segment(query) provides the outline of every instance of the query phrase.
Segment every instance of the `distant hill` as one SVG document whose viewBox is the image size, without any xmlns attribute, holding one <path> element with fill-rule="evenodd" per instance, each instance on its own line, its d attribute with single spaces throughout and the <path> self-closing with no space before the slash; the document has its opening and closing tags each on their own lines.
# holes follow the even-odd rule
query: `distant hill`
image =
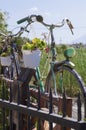
<svg viewBox="0 0 86 130">
<path fill-rule="evenodd" d="M 86 44 L 86 34 L 78 38 L 71 42 L 74 43 L 81 43 Z"/>
</svg>

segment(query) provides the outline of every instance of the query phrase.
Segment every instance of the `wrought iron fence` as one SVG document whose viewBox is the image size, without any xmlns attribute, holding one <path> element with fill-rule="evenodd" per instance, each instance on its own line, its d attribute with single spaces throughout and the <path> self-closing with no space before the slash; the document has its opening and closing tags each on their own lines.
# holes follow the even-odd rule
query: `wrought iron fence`
<svg viewBox="0 0 86 130">
<path fill-rule="evenodd" d="M 7 81 L 1 80 L 0 101 L 0 130 L 32 130 L 36 127 L 37 130 L 45 130 L 43 129 L 50 130 L 86 130 L 86 121 L 85 123 L 86 117 L 85 110 L 82 111 L 82 107 L 86 109 L 85 105 L 86 105 L 84 101 L 82 105 L 82 102 L 80 96 L 80 94 L 78 95 L 75 108 L 77 109 L 76 118 L 71 116 L 72 112 L 73 104 L 73 99 L 68 97 L 67 98 L 64 91 L 63 96 L 64 97 L 56 97 L 52 95 L 52 90 L 50 90 L 50 93 L 41 93 L 39 88 L 37 89 L 29 88 L 29 85 L 25 84 L 26 85 L 22 87 L 21 83 L 8 83 Z M 44 125 L 46 121 L 47 127 L 47 129 Z M 53 111 L 54 108 L 58 111 L 56 112 Z"/>
</svg>

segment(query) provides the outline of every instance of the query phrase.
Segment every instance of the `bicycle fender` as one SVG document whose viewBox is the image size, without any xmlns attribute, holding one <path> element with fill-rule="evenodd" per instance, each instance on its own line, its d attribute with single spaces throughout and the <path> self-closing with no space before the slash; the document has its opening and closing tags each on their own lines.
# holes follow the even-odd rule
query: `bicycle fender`
<svg viewBox="0 0 86 130">
<path fill-rule="evenodd" d="M 70 61 L 66 61 L 65 60 L 64 65 L 70 66 L 68 67 L 74 68 L 75 66 L 76 65 L 72 62 Z"/>
<path fill-rule="evenodd" d="M 65 65 L 69 67 L 74 68 L 75 66 L 75 64 L 73 62 L 65 60 L 66 61 L 59 62 L 55 62 L 54 65 L 54 70 L 58 70 L 56 69 L 59 68 L 61 66 Z"/>
</svg>

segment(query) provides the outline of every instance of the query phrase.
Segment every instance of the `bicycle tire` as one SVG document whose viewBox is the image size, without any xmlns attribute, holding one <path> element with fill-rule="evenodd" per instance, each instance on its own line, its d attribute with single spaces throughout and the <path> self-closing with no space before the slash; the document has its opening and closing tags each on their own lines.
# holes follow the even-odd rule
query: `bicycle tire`
<svg viewBox="0 0 86 130">
<path fill-rule="evenodd" d="M 56 80 L 57 94 L 58 94 L 57 97 L 61 96 L 62 97 L 65 90 L 65 92 L 66 96 L 71 98 L 74 99 L 73 102 L 71 102 L 74 103 L 75 101 L 75 105 L 77 100 L 77 96 L 80 92 L 81 99 L 84 101 L 85 98 L 83 97 L 86 97 L 85 90 L 86 89 L 83 81 L 81 77 L 77 72 L 77 71 L 69 66 L 63 65 L 58 67 L 55 66 L 55 67 L 54 71 Z M 45 92 L 49 92 L 48 93 L 50 92 L 50 87 L 51 89 L 53 94 L 55 95 L 53 86 L 52 73 L 51 71 L 50 71 L 47 77 L 45 84 Z M 75 109 L 75 107 L 74 107 L 72 103 L 72 111 L 72 113 L 74 113 Z M 75 118 L 76 118 L 78 117 L 74 115 L 76 114 L 74 114 L 71 115 Z M 60 76 L 63 76 L 61 77 L 62 79 L 62 80 L 60 83 L 59 80 L 61 80 L 59 77 Z M 61 87 L 61 83 L 62 81 L 62 86 Z M 84 115 L 83 116 L 84 118 Z"/>
<path fill-rule="evenodd" d="M 85 85 L 81 77 L 77 72 L 76 70 L 68 66 L 64 65 L 61 66 L 56 68 L 56 66 L 54 70 L 56 80 L 57 88 L 57 93 L 61 94 L 61 90 L 64 89 L 66 90 L 67 93 L 65 93 L 69 96 L 76 96 L 76 94 L 80 91 L 82 92 L 83 96 L 85 96 Z M 62 78 L 62 82 L 66 82 L 67 85 L 67 81 L 68 79 L 69 83 L 68 87 L 70 84 L 73 86 L 71 87 L 74 87 L 75 82 L 72 82 L 72 81 L 76 80 L 74 81 L 76 81 L 76 83 L 79 83 L 77 85 L 79 85 L 79 91 L 77 91 L 77 93 L 68 93 L 67 90 L 70 88 L 67 89 L 64 85 L 62 89 L 59 83 L 58 85 L 58 83 L 59 79 L 58 81 L 59 76 L 57 79 L 57 75 L 59 75 L 59 73 L 63 75 L 65 78 L 61 77 Z M 53 85 L 52 76 L 52 72 L 50 71 L 46 79 L 45 86 L 45 91 L 48 92 L 50 91 L 50 87 L 54 93 L 53 88 L 54 90 Z M 72 80 L 73 76 L 75 78 Z M 75 86 L 77 89 L 78 89 L 77 86 Z M 70 78 L 72 79 L 70 80 L 69 78 Z M 66 76 L 71 76 L 69 77 Z M 71 83 L 71 82 L 73 83 L 71 84 Z M 66 81 L 65 79 L 66 78 Z"/>
</svg>

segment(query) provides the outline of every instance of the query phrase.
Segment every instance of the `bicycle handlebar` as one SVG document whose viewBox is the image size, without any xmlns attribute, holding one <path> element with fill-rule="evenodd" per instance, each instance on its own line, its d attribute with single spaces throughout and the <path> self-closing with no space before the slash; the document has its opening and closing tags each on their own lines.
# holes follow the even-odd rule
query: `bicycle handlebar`
<svg viewBox="0 0 86 130">
<path fill-rule="evenodd" d="M 43 17 L 40 15 L 33 15 L 26 17 L 17 21 L 18 24 L 20 24 L 26 21 L 31 22 L 31 23 L 34 22 L 36 22 L 31 19 L 35 18 L 36 21 L 42 23 L 44 26 L 49 26 L 47 27 L 53 26 L 51 24 L 47 24 L 44 22 L 43 21 Z M 64 19 L 60 25 L 58 24 L 59 25 L 55 25 L 53 24 L 54 27 L 60 27 L 64 25 Z"/>
<path fill-rule="evenodd" d="M 35 22 L 31 19 L 33 18 L 36 18 L 38 16 L 34 15 L 32 15 L 21 19 L 17 21 L 17 24 L 20 24 L 26 21 L 28 21 L 29 23 L 32 22 L 30 23 Z"/>
<path fill-rule="evenodd" d="M 56 27 L 62 27 L 65 23 L 66 22 L 70 29 L 73 35 L 73 33 L 72 28 L 73 30 L 73 25 L 72 25 L 70 20 L 68 19 L 63 19 L 61 23 L 59 24 L 48 24 L 43 21 L 43 17 L 40 15 L 32 15 L 30 16 L 29 16 L 19 20 L 19 21 L 16 22 L 19 24 L 20 24 L 26 21 L 28 21 L 28 23 L 25 27 L 21 27 L 19 31 L 15 34 L 13 34 L 7 35 L 1 32 L 0 33 L 1 35 L 8 38 L 11 37 L 19 35 L 20 36 L 24 31 L 29 32 L 27 29 L 28 25 L 29 25 L 34 22 L 36 21 L 41 23 L 42 24 L 47 27 L 51 27 L 49 28 L 52 29 Z"/>
<path fill-rule="evenodd" d="M 22 19 L 21 18 L 18 22 L 17 20 L 17 23 L 20 24 L 28 20 L 29 18 L 30 17 L 26 17 Z"/>
<path fill-rule="evenodd" d="M 73 30 L 72 32 L 73 26 L 70 20 L 68 19 L 63 19 L 61 23 L 59 24 L 48 24 L 43 21 L 43 17 L 40 15 L 32 15 L 30 16 L 29 16 L 19 20 L 19 21 L 16 22 L 19 24 L 20 24 L 26 21 L 28 21 L 29 24 L 31 24 L 31 23 L 36 21 L 41 23 L 42 24 L 47 27 L 53 28 L 57 27 L 61 27 L 64 26 L 64 25 L 66 22 L 69 27 L 73 35 Z M 33 19 L 34 17 L 35 19 L 36 20 Z"/>
<path fill-rule="evenodd" d="M 29 32 L 27 29 L 27 27 L 28 25 L 24 27 L 21 27 L 19 31 L 15 34 L 7 34 L 0 32 L 0 36 L 1 35 L 8 38 L 10 37 L 14 37 L 18 35 L 20 36 L 24 31 Z"/>
</svg>

